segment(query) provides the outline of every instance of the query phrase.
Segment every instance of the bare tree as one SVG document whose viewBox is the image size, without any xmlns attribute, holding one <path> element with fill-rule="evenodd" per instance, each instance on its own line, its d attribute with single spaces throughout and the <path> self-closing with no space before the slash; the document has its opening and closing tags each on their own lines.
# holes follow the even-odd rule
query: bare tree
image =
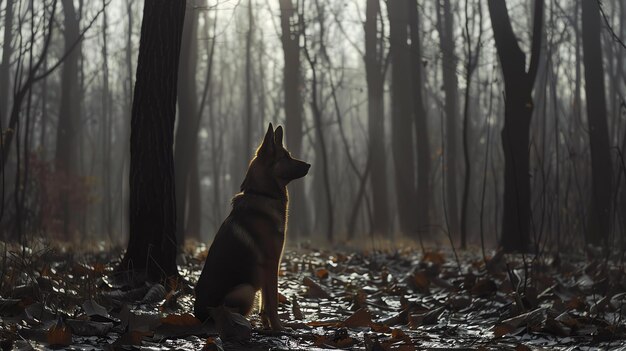
<svg viewBox="0 0 626 351">
<path fill-rule="evenodd" d="M 464 177 L 461 210 L 461 248 L 466 248 L 468 232 L 468 206 L 470 190 L 471 168 L 469 144 L 470 95 L 472 79 L 474 73 L 478 65 L 478 60 L 482 43 L 482 31 L 483 18 L 482 5 L 479 0 L 473 7 L 477 9 L 478 15 L 478 37 L 473 47 L 472 38 L 475 31 L 476 24 L 475 13 L 472 14 L 474 18 L 470 20 L 469 0 L 465 0 L 465 25 L 463 31 L 466 45 L 465 54 L 466 58 L 465 67 L 465 78 L 466 84 L 463 111 L 463 124 L 462 135 L 464 162 Z"/>
<path fill-rule="evenodd" d="M 286 122 L 285 126 L 286 132 L 286 139 L 290 149 L 296 156 L 301 154 L 303 134 L 302 119 L 303 110 L 301 91 L 300 26 L 297 12 L 292 0 L 279 0 L 280 10 L 281 38 L 284 62 L 283 73 L 284 107 Z M 303 182 L 296 182 L 290 185 L 290 217 L 291 221 L 290 231 L 297 235 L 308 235 L 309 229 Z"/>
<path fill-rule="evenodd" d="M 55 165 L 56 171 L 67 176 L 79 174 L 79 165 L 78 160 L 79 142 L 80 104 L 79 77 L 80 43 L 76 44 L 80 39 L 79 18 L 73 0 L 62 0 L 64 16 L 64 29 L 63 34 L 65 46 L 65 51 L 69 53 L 63 64 L 61 80 L 61 97 L 57 130 L 57 135 L 55 157 Z M 70 212 L 68 201 L 70 189 L 66 189 L 60 198 L 60 219 L 63 224 L 63 233 L 66 239 L 69 238 L 76 222 L 74 217 Z"/>
<path fill-rule="evenodd" d="M 421 235 L 430 233 L 430 206 L 432 194 L 430 188 L 431 160 L 427 116 L 423 97 L 424 81 L 421 37 L 420 28 L 420 19 L 417 6 L 417 1 L 409 0 L 409 21 L 411 45 L 411 66 L 410 64 L 411 75 L 413 102 L 412 106 L 415 126 L 415 131 L 417 151 L 417 206 L 416 208 L 417 228 Z"/>
<path fill-rule="evenodd" d="M 8 110 L 9 85 L 10 81 L 10 69 L 12 52 L 13 28 L 14 9 L 13 4 L 13 0 L 7 0 L 5 5 L 4 28 L 4 32 L 2 48 L 2 60 L 0 63 L 0 127 L 6 126 L 6 114 Z"/>
<path fill-rule="evenodd" d="M 446 134 L 446 153 L 445 157 L 446 177 L 446 204 L 448 213 L 450 234 L 454 237 L 459 233 L 459 215 L 457 185 L 458 167 L 457 154 L 458 106 L 458 78 L 456 72 L 458 60 L 455 53 L 454 30 L 454 20 L 450 0 L 443 0 L 443 5 L 441 5 L 441 0 L 436 0 L 437 18 L 437 27 L 440 39 L 439 42 L 442 55 L 441 65 L 443 80 L 443 89 L 445 93 L 445 102 L 444 106 L 446 118 L 445 128 Z"/>
<path fill-rule="evenodd" d="M 530 65 L 526 71 L 525 54 L 520 48 L 516 37 L 513 31 L 505 1 L 496 0 L 488 0 L 489 11 L 493 29 L 495 42 L 504 80 L 505 90 L 505 113 L 504 126 L 501 134 L 505 160 L 504 209 L 503 215 L 501 244 L 506 251 L 524 251 L 529 250 L 531 217 L 529 163 L 529 136 L 530 124 L 533 108 L 532 92 L 537 72 L 541 47 L 541 35 L 543 22 L 544 0 L 535 0 Z"/>
<path fill-rule="evenodd" d="M 197 164 L 197 151 L 199 123 L 196 80 L 198 49 L 198 12 L 196 1 L 188 1 L 182 38 L 178 79 L 178 122 L 176 132 L 174 154 L 175 168 L 177 215 L 177 226 L 176 230 L 177 242 L 182 245 L 186 236 L 190 234 L 196 236 L 200 233 L 187 232 L 187 225 L 191 211 L 190 192 L 191 178 L 194 164 Z M 196 207 L 200 205 L 195 203 Z"/>
<path fill-rule="evenodd" d="M 365 52 L 364 57 L 367 83 L 368 101 L 368 124 L 369 142 L 368 149 L 371 164 L 368 169 L 370 169 L 370 185 L 372 190 L 373 208 L 373 219 L 372 227 L 373 233 L 384 234 L 389 232 L 390 226 L 388 203 L 389 199 L 388 195 L 387 174 L 384 137 L 385 133 L 384 114 L 384 87 L 385 61 L 384 34 L 379 29 L 383 24 L 380 4 L 380 0 L 367 0 L 366 7 L 366 19 L 364 24 L 365 40 Z"/>
<path fill-rule="evenodd" d="M 392 109 L 392 150 L 395 168 L 395 178 L 396 194 L 400 227 L 400 232 L 413 235 L 417 232 L 416 210 L 417 200 L 416 190 L 414 182 L 415 174 L 413 142 L 413 108 L 412 104 L 413 94 L 410 80 L 406 79 L 406 75 L 411 71 L 411 52 L 407 42 L 408 38 L 409 12 L 409 1 L 391 1 L 387 2 L 390 30 L 391 80 L 392 93 L 391 97 Z"/>
<path fill-rule="evenodd" d="M 601 21 L 598 0 L 582 0 L 582 38 L 587 116 L 591 157 L 592 188 L 591 205 L 587 230 L 587 242 L 597 245 L 608 241 L 611 225 L 612 178 L 609 134 L 607 123 L 607 116 L 601 33 Z"/>
</svg>

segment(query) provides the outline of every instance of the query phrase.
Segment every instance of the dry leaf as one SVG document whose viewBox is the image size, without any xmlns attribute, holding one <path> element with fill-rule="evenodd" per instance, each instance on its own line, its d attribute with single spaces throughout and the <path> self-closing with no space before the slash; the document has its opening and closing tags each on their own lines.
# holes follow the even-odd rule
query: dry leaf
<svg viewBox="0 0 626 351">
<path fill-rule="evenodd" d="M 367 327 L 371 326 L 372 322 L 372 316 L 370 312 L 362 308 L 357 311 L 349 317 L 342 323 L 344 327 L 352 328 Z"/>
<path fill-rule="evenodd" d="M 56 324 L 49 329 L 47 333 L 47 342 L 52 346 L 59 346 L 66 347 L 70 345 L 72 341 L 72 333 L 69 327 L 64 324 L 61 318 L 59 318 Z"/>
</svg>

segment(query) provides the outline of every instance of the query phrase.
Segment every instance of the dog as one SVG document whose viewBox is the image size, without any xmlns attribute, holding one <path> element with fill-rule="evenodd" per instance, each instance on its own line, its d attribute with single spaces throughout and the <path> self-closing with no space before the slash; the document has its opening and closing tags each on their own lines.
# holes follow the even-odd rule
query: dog
<svg viewBox="0 0 626 351">
<path fill-rule="evenodd" d="M 284 245 L 287 226 L 287 216 L 288 194 L 286 186 L 293 180 L 304 177 L 310 169 L 310 164 L 294 158 L 283 145 L 283 129 L 281 125 L 274 130 L 271 122 L 264 138 L 249 166 L 239 193 L 232 199 L 232 210 L 219 229 L 211 246 L 202 272 L 195 288 L 196 297 L 194 311 L 197 318 L 203 321 L 211 317 L 211 311 L 222 306 L 231 311 L 247 316 L 252 310 L 256 293 L 261 290 L 261 317 L 264 327 L 277 331 L 284 330 L 278 315 L 278 273 Z"/>
</svg>

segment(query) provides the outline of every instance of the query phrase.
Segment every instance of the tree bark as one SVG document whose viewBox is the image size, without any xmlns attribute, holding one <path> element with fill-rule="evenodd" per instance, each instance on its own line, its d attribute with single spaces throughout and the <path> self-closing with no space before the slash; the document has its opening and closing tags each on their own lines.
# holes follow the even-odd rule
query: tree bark
<svg viewBox="0 0 626 351">
<path fill-rule="evenodd" d="M 189 1 L 183 31 L 180 56 L 180 64 L 178 75 L 178 122 L 176 133 L 174 153 L 175 169 L 177 216 L 177 224 L 176 231 L 177 241 L 182 248 L 187 233 L 186 229 L 192 204 L 189 200 L 191 197 L 189 193 L 192 168 L 194 163 L 197 163 L 197 144 L 199 125 L 196 82 L 198 42 L 198 11 L 195 7 L 195 1 Z M 193 206 L 199 206 L 195 202 Z"/>
<path fill-rule="evenodd" d="M 2 48 L 2 60 L 0 64 L 0 127 L 6 128 L 8 108 L 9 85 L 10 81 L 10 64 L 12 53 L 13 21 L 14 14 L 13 13 L 13 0 L 7 0 L 7 4 L 5 5 L 4 28 L 4 32 Z"/>
<path fill-rule="evenodd" d="M 391 96 L 392 106 L 392 151 L 395 168 L 395 182 L 398 213 L 401 233 L 414 236 L 418 230 L 415 211 L 417 207 L 415 183 L 415 174 L 413 141 L 413 108 L 412 104 L 413 94 L 410 80 L 406 78 L 407 73 L 411 72 L 411 52 L 407 43 L 408 17 L 409 10 L 408 1 L 391 1 L 387 2 L 390 27 L 390 48 L 392 75 L 392 92 Z"/>
<path fill-rule="evenodd" d="M 384 118 L 384 50 L 382 37 L 379 33 L 377 24 L 381 15 L 380 0 L 367 0 L 366 9 L 366 19 L 364 24 L 365 40 L 365 53 L 364 57 L 367 83 L 368 103 L 368 123 L 370 168 L 370 183 L 373 201 L 373 216 L 372 231 L 377 234 L 388 234 L 390 227 L 388 204 L 388 196 L 387 173 L 384 138 L 385 133 Z"/>
<path fill-rule="evenodd" d="M 457 58 L 455 54 L 454 35 L 453 29 L 454 25 L 454 21 L 450 3 L 450 0 L 443 0 L 443 6 L 440 5 L 440 0 L 437 0 L 437 26 L 440 38 L 439 44 L 442 55 L 441 65 L 443 80 L 443 89 L 445 93 L 446 135 L 446 145 L 445 149 L 446 153 L 445 172 L 447 210 L 449 221 L 449 230 L 452 237 L 456 237 L 460 230 L 459 223 L 458 193 L 457 190 L 457 175 L 459 174 L 457 156 L 458 100 L 458 78 L 456 74 L 457 62 Z"/>
<path fill-rule="evenodd" d="M 426 111 L 424 106 L 423 89 L 422 53 L 419 15 L 416 1 L 409 0 L 409 20 L 411 44 L 411 79 L 413 91 L 413 113 L 415 122 L 417 154 L 417 202 L 416 213 L 418 230 L 421 235 L 428 236 L 430 232 L 430 215 L 429 210 L 431 198 L 430 183 L 431 161 L 427 117 Z"/>
<path fill-rule="evenodd" d="M 283 74 L 284 101 L 286 138 L 289 148 L 294 155 L 301 155 L 303 134 L 302 121 L 303 109 L 301 91 L 301 84 L 300 36 L 299 21 L 297 17 L 297 13 L 292 0 L 279 0 L 280 9 L 281 35 L 284 63 Z M 304 188 L 304 182 L 294 182 L 289 185 L 290 191 L 290 232 L 296 235 L 308 236 L 309 228 Z"/>
<path fill-rule="evenodd" d="M 598 0 L 582 0 L 582 35 L 583 57 L 585 84 L 585 93 L 587 105 L 587 118 L 591 156 L 592 189 L 591 204 L 587 229 L 587 242 L 596 245 L 606 243 L 610 233 L 611 223 L 612 169 L 611 164 L 609 136 L 607 122 L 607 115 L 601 34 L 601 21 Z"/>
<path fill-rule="evenodd" d="M 104 232 L 110 239 L 113 231 L 112 212 L 111 179 L 111 145 L 112 123 L 109 111 L 111 103 L 109 87 L 108 44 L 107 32 L 108 22 L 106 11 L 106 0 L 103 0 L 103 8 L 105 8 L 103 13 L 102 34 L 103 43 L 102 50 L 103 67 L 102 72 L 103 76 L 102 97 L 102 121 L 101 126 L 102 168 L 101 176 L 102 184 L 102 197 L 101 216 L 102 228 Z"/>
<path fill-rule="evenodd" d="M 63 64 L 61 79 L 61 97 L 58 121 L 55 160 L 56 171 L 60 174 L 66 176 L 77 175 L 79 171 L 79 160 L 78 156 L 79 144 L 80 97 L 79 78 L 79 62 L 81 55 L 81 44 L 74 45 L 79 39 L 79 18 L 72 0 L 62 0 L 64 15 L 64 30 L 63 34 L 66 52 L 70 51 Z M 63 235 L 68 240 L 74 228 L 75 219 L 70 212 L 68 200 L 69 196 L 69 189 L 65 189 L 60 197 L 60 219 L 63 224 Z"/>
<path fill-rule="evenodd" d="M 521 251 L 528 251 L 530 243 L 530 220 L 531 214 L 530 195 L 529 156 L 529 131 L 533 107 L 532 92 L 539 61 L 544 5 L 544 0 L 535 0 L 534 9 L 533 34 L 530 64 L 526 72 L 525 55 L 520 48 L 512 28 L 505 1 L 499 0 L 488 0 L 489 11 L 493 29 L 495 42 L 504 80 L 505 90 L 505 117 L 503 129 L 501 133 L 505 163 L 504 203 L 501 245 L 506 252 Z"/>
<path fill-rule="evenodd" d="M 145 0 L 136 79 L 133 102 L 131 126 L 130 203 L 130 235 L 127 252 L 119 268 L 137 274 L 137 278 L 158 281 L 178 274 L 176 263 L 177 244 L 176 237 L 176 199 L 174 185 L 174 171 L 173 148 L 177 90 L 177 75 L 186 5 L 184 0 Z"/>
</svg>

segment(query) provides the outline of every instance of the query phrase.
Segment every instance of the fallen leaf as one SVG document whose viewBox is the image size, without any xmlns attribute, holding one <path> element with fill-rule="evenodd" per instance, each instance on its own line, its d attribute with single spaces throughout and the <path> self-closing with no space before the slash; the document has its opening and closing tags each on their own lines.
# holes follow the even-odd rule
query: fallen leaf
<svg viewBox="0 0 626 351">
<path fill-rule="evenodd" d="M 309 288 L 307 292 L 307 296 L 311 298 L 319 298 L 330 299 L 330 294 L 321 286 L 310 278 L 308 277 L 304 277 L 303 280 L 303 284 Z"/>
<path fill-rule="evenodd" d="M 47 333 L 47 341 L 49 345 L 56 347 L 66 347 L 70 345 L 72 341 L 72 333 L 69 327 L 66 326 L 63 322 L 61 318 L 57 319 L 57 323 L 50 328 Z"/>
<path fill-rule="evenodd" d="M 371 326 L 372 322 L 372 316 L 370 312 L 363 308 L 357 311 L 349 317 L 342 323 L 344 327 L 352 328 L 367 327 Z"/>
<path fill-rule="evenodd" d="M 472 295 L 479 297 L 485 298 L 489 297 L 497 292 L 497 286 L 493 280 L 489 279 L 482 279 L 477 281 L 475 285 L 471 289 Z"/>
</svg>

